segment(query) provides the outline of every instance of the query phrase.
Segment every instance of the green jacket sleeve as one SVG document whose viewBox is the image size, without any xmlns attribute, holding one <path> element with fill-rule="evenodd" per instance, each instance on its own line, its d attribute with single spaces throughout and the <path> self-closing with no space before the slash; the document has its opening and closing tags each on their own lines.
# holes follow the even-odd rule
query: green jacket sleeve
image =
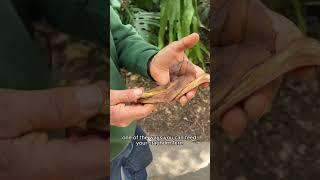
<svg viewBox="0 0 320 180">
<path fill-rule="evenodd" d="M 147 65 L 152 56 L 156 54 L 159 50 L 158 48 L 150 44 L 143 39 L 136 31 L 131 25 L 124 25 L 117 14 L 114 9 L 110 5 L 110 28 L 113 39 L 116 49 L 118 58 L 117 63 L 121 66 L 123 66 L 130 71 L 138 73 L 147 77 L 149 77 L 147 71 Z"/>
<path fill-rule="evenodd" d="M 107 29 L 109 14 L 108 12 L 109 0 L 45 0 L 38 0 L 36 5 L 41 15 L 45 17 L 49 22 L 60 30 L 68 33 L 73 34 L 85 39 L 97 42 L 101 47 L 105 47 L 107 44 L 106 40 L 107 33 Z"/>
</svg>

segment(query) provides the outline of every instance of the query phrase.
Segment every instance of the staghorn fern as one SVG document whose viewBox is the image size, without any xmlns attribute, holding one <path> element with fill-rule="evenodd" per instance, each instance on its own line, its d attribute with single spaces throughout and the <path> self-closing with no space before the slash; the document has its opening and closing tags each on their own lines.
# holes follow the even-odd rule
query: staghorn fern
<svg viewBox="0 0 320 180">
<path fill-rule="evenodd" d="M 138 8 L 131 8 L 132 14 L 132 20 L 131 24 L 132 24 L 140 35 L 146 40 L 151 43 L 155 45 L 157 44 L 157 40 L 156 29 L 158 29 L 160 27 L 159 22 L 160 17 L 160 13 L 156 12 L 148 12 L 142 9 Z"/>
<path fill-rule="evenodd" d="M 205 30 L 205 35 L 209 29 L 202 24 L 202 19 L 206 22 L 208 21 L 209 7 L 209 0 L 134 0 L 122 0 L 121 2 L 120 15 L 123 22 L 134 26 L 139 34 L 147 41 L 162 48 L 171 42 L 175 41 L 194 32 L 197 32 L 201 34 L 202 30 Z M 205 69 L 205 56 L 209 56 L 209 52 L 206 47 L 207 43 L 201 42 L 191 49 L 186 52 L 191 61 L 196 64 L 200 65 Z M 116 1 L 121 1 L 117 0 L 113 0 Z"/>
</svg>

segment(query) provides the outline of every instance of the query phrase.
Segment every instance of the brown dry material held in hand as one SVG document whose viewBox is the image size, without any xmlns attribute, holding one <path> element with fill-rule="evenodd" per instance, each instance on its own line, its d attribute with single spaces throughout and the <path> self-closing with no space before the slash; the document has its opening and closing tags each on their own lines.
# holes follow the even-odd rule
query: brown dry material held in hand
<svg viewBox="0 0 320 180">
<path fill-rule="evenodd" d="M 316 40 L 309 38 L 302 34 L 294 24 L 284 17 L 271 11 L 267 8 L 258 0 L 213 0 L 214 7 L 213 14 L 214 12 L 213 29 L 214 36 L 213 40 L 214 56 L 213 102 L 213 112 L 215 119 L 219 121 L 224 113 L 229 109 L 262 87 L 286 73 L 299 67 L 308 66 L 320 65 L 320 44 Z"/>
<path fill-rule="evenodd" d="M 145 104 L 168 103 L 177 100 L 182 96 L 191 90 L 195 88 L 204 83 L 210 83 L 210 74 L 205 73 L 195 78 L 195 71 L 193 66 L 190 62 L 186 61 L 181 61 L 181 62 L 173 65 L 169 70 L 170 78 L 170 82 L 166 85 L 157 87 L 148 91 L 144 92 L 143 96 L 138 101 Z M 188 73 L 184 73 L 187 71 Z"/>
</svg>

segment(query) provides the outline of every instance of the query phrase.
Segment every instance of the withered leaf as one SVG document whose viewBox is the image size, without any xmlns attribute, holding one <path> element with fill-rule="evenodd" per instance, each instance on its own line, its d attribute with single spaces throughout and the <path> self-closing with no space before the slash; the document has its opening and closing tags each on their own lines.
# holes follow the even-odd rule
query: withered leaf
<svg viewBox="0 0 320 180">
<path fill-rule="evenodd" d="M 166 85 L 157 87 L 148 91 L 144 92 L 143 96 L 137 102 L 148 104 L 163 103 L 168 103 L 178 99 L 186 93 L 191 90 L 204 83 L 210 83 L 210 75 L 205 73 L 198 77 L 195 76 L 196 74 L 194 67 L 190 62 L 186 61 L 182 61 L 171 66 L 169 71 L 170 77 L 170 82 Z"/>
</svg>

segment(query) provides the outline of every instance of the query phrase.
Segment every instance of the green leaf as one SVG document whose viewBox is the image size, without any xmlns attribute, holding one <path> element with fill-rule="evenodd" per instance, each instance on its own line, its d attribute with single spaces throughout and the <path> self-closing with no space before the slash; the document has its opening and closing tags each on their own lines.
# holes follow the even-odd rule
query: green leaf
<svg viewBox="0 0 320 180">
<path fill-rule="evenodd" d="M 118 0 L 111 0 L 110 2 L 112 7 L 115 9 L 120 9 L 121 5 L 120 1 Z"/>
<path fill-rule="evenodd" d="M 190 29 L 194 14 L 194 9 L 193 4 L 191 0 L 183 0 L 183 11 L 181 23 L 181 27 L 182 35 L 183 37 L 189 35 L 190 33 Z"/>
<path fill-rule="evenodd" d="M 122 16 L 125 20 L 124 22 L 132 24 L 143 38 L 156 45 L 157 44 L 159 48 L 162 48 L 168 44 L 192 33 L 193 32 L 201 33 L 200 30 L 210 30 L 202 24 L 202 20 L 206 21 L 208 19 L 209 5 L 209 0 L 125 0 L 123 5 Z M 205 66 L 205 59 L 209 54 L 207 47 L 200 41 L 194 48 L 186 50 L 186 54 L 193 63 L 203 66 Z M 202 17 L 204 13 L 205 17 Z"/>
<path fill-rule="evenodd" d="M 158 12 L 147 12 L 142 9 L 136 8 L 132 8 L 133 16 L 133 24 L 132 24 L 140 35 L 146 40 L 151 43 L 155 45 L 157 44 L 157 37 L 155 31 L 160 27 L 159 23 L 160 15 Z"/>
<path fill-rule="evenodd" d="M 160 3 L 160 9 L 161 7 L 160 16 L 160 27 L 158 35 L 158 46 L 159 48 L 163 48 L 165 43 L 165 35 L 167 24 L 167 16 L 166 12 L 168 1 L 166 0 L 161 0 Z"/>
<path fill-rule="evenodd" d="M 180 29 L 180 0 L 166 0 L 168 1 L 167 6 L 167 10 L 168 16 L 167 16 L 169 32 L 169 43 L 173 42 L 173 41 L 177 40 L 177 30 Z"/>
</svg>

